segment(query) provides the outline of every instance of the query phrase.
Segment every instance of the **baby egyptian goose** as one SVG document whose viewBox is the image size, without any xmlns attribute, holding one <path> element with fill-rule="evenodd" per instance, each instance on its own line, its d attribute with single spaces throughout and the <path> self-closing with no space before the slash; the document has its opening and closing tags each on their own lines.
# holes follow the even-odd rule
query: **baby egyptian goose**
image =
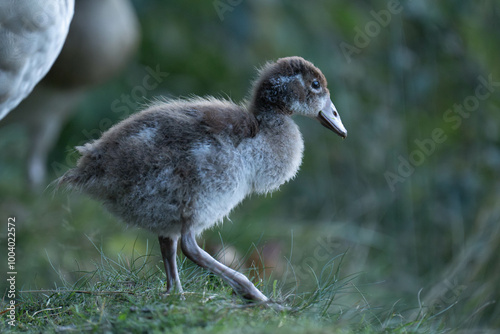
<svg viewBox="0 0 500 334">
<path fill-rule="evenodd" d="M 176 253 L 178 240 L 184 254 L 195 263 L 222 277 L 240 296 L 250 300 L 264 302 L 269 300 L 244 275 L 219 263 L 197 245 L 196 236 L 206 229 L 223 220 L 237 204 L 252 193 L 267 193 L 275 190 L 295 175 L 301 163 L 303 150 L 303 140 L 297 126 L 290 117 L 295 114 L 316 118 L 326 127 L 345 138 L 347 133 L 331 100 L 325 77 L 313 64 L 299 57 L 288 57 L 265 65 L 261 70 L 251 92 L 251 99 L 243 105 L 211 98 L 159 102 L 119 123 L 103 134 L 101 138 L 76 149 L 82 154 L 76 168 L 69 170 L 58 182 L 81 190 L 99 200 L 112 212 L 129 224 L 148 229 L 158 234 L 167 278 L 167 293 L 175 286 L 182 293 L 176 262 Z"/>
</svg>

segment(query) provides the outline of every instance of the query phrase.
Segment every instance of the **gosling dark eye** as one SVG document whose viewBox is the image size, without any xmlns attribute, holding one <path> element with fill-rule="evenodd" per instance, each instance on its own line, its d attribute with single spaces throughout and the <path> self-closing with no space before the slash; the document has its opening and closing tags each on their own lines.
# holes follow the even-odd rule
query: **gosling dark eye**
<svg viewBox="0 0 500 334">
<path fill-rule="evenodd" d="M 320 82 L 319 84 L 318 80 L 314 80 L 311 84 L 311 86 L 312 88 L 317 90 L 318 89 L 321 87 Z"/>
</svg>

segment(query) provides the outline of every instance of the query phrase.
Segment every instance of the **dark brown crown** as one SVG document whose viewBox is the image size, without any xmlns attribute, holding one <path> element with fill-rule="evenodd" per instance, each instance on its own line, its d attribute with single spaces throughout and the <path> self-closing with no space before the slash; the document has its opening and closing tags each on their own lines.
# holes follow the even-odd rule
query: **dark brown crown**
<svg viewBox="0 0 500 334">
<path fill-rule="evenodd" d="M 294 56 L 294 57 L 279 58 L 276 62 L 269 62 L 260 69 L 258 78 L 254 83 L 250 109 L 256 114 L 264 112 L 274 111 L 279 113 L 290 114 L 292 113 L 288 106 L 292 99 L 302 100 L 306 92 L 304 87 L 297 87 L 293 85 L 291 79 L 286 81 L 286 78 L 292 78 L 299 75 L 306 85 L 308 80 L 317 79 L 323 87 L 327 88 L 327 81 L 321 71 L 310 62 L 300 57 Z"/>
</svg>

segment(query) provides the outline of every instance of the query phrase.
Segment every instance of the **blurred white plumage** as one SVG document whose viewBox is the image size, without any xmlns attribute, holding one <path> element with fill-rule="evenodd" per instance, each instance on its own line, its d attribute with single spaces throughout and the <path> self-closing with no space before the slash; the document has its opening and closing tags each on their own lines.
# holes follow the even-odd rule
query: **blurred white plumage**
<svg viewBox="0 0 500 334">
<path fill-rule="evenodd" d="M 15 123 L 22 124 L 30 138 L 28 157 L 28 179 L 34 190 L 43 186 L 47 170 L 47 159 L 49 152 L 58 138 L 63 124 L 90 89 L 108 80 L 120 72 L 127 65 L 137 48 L 140 38 L 140 29 L 138 20 L 130 0 L 76 0 L 74 7 L 75 11 L 65 43 L 57 59 L 46 76 L 21 103 L 0 122 L 0 127 L 9 126 Z"/>
<path fill-rule="evenodd" d="M 74 9 L 74 0 L 0 0 L 0 121 L 26 97 L 49 70 L 59 54 L 67 36 Z"/>
</svg>

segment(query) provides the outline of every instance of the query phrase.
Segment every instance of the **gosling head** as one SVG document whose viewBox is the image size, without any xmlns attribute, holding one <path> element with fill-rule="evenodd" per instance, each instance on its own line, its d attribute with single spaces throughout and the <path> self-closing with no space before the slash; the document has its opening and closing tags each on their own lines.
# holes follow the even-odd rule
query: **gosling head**
<svg viewBox="0 0 500 334">
<path fill-rule="evenodd" d="M 298 114 L 318 119 L 322 125 L 336 133 L 343 138 L 347 137 L 347 132 L 334 105 L 331 100 L 326 79 L 322 72 L 310 62 L 300 57 L 279 58 L 276 62 L 268 63 L 260 70 L 258 78 L 254 85 L 252 100 L 252 110 L 256 115 L 269 113 Z"/>
</svg>

